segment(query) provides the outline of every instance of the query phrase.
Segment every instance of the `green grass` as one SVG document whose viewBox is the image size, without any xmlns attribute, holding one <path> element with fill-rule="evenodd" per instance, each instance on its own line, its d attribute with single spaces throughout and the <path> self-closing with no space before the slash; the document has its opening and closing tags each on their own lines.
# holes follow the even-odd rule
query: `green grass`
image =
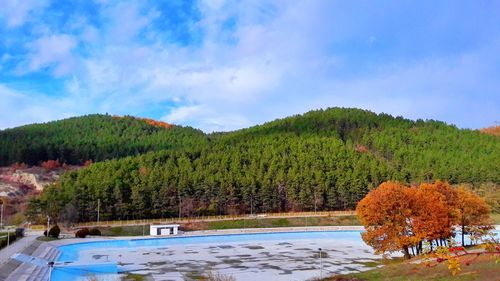
<svg viewBox="0 0 500 281">
<path fill-rule="evenodd" d="M 393 261 L 382 267 L 358 273 L 336 276 L 324 279 L 324 281 L 347 280 L 358 278 L 354 280 L 379 281 L 418 281 L 422 280 L 431 281 L 457 281 L 480 280 L 496 280 L 500 274 L 500 266 L 490 257 L 484 256 L 480 256 L 477 260 L 473 261 L 470 266 L 462 265 L 462 271 L 455 276 L 452 276 L 445 262 L 434 267 L 427 267 L 423 265 L 410 263 L 406 261 Z M 471 257 L 466 258 L 471 260 Z"/>
<path fill-rule="evenodd" d="M 149 225 L 141 225 L 137 226 L 130 226 L 108 227 L 98 227 L 101 232 L 102 236 L 142 236 L 143 234 L 143 229 L 144 231 L 144 235 L 149 235 Z"/>
<path fill-rule="evenodd" d="M 267 219 L 261 220 L 257 219 L 241 220 L 236 220 L 218 221 L 208 222 L 207 229 L 214 230 L 227 229 L 250 228 L 255 228 L 278 227 L 287 227 L 291 226 L 290 219 L 280 218 L 278 219 Z"/>
<path fill-rule="evenodd" d="M 316 217 L 294 218 L 263 218 L 247 219 L 216 221 L 205 223 L 195 223 L 188 226 L 193 228 L 193 230 L 213 230 L 228 229 L 251 228 L 262 228 L 285 227 L 321 226 L 345 226 L 360 225 L 360 224 L 356 216 L 340 216 L 338 217 Z"/>
<path fill-rule="evenodd" d="M 345 226 L 360 225 L 360 224 L 356 216 L 352 215 L 353 216 L 319 217 L 297 218 L 260 218 L 229 220 L 225 220 L 206 222 L 194 222 L 181 224 L 181 229 L 186 231 L 201 230 L 241 229 L 246 228 L 266 228 L 289 227 L 314 226 Z M 99 227 L 103 236 L 143 236 L 143 225 L 137 226 L 102 227 Z M 149 236 L 149 225 L 144 225 L 144 234 Z"/>
<path fill-rule="evenodd" d="M 38 242 L 39 241 L 48 242 L 52 241 L 59 240 L 59 238 L 50 237 L 49 235 L 49 237 L 45 236 L 39 236 L 41 237 L 37 237 Z"/>
<path fill-rule="evenodd" d="M 128 274 L 122 278 L 122 280 L 127 281 L 142 281 L 146 280 L 146 276 L 144 275 L 130 273 Z"/>
<path fill-rule="evenodd" d="M 15 236 L 14 232 L 10 232 L 10 236 L 9 243 L 11 244 L 15 242 L 15 241 L 20 239 Z M 5 238 L 0 238 L 0 249 L 6 246 L 7 246 L 7 237 L 3 237 Z M 3 236 L 7 236 L 8 232 L 0 232 L 0 237 Z"/>
</svg>

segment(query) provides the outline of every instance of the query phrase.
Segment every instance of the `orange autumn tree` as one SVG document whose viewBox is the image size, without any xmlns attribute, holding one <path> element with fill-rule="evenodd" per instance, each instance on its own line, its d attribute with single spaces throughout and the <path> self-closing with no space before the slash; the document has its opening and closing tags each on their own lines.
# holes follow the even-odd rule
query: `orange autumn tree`
<svg viewBox="0 0 500 281">
<path fill-rule="evenodd" d="M 369 192 L 357 205 L 356 211 L 361 222 L 365 227 L 366 231 L 362 235 L 363 240 L 374 249 L 376 253 L 394 252 L 402 250 L 406 258 L 411 258 L 409 248 L 417 242 L 413 233 L 412 224 L 409 218 L 413 216 L 412 205 L 413 201 L 411 191 L 401 184 L 394 182 L 385 182 L 375 189 Z"/>
<path fill-rule="evenodd" d="M 456 216 L 456 222 L 461 228 L 462 236 L 461 234 L 462 245 L 465 245 L 465 238 L 464 240 L 465 233 L 473 232 L 473 228 L 490 228 L 489 219 L 490 209 L 488 205 L 484 199 L 463 187 L 456 188 L 457 195 Z"/>
<path fill-rule="evenodd" d="M 386 182 L 370 192 L 359 202 L 356 210 L 361 222 L 367 231 L 361 235 L 366 243 L 374 248 L 376 253 L 392 252 L 402 250 L 407 259 L 411 257 L 409 250 L 418 253 L 422 253 L 422 242 L 428 241 L 432 251 L 432 245 L 441 246 L 447 246 L 446 241 L 454 236 L 454 226 L 459 225 L 462 229 L 462 246 L 464 243 L 464 233 L 474 234 L 474 229 L 486 230 L 490 227 L 488 223 L 489 215 L 489 209 L 484 199 L 463 188 L 453 188 L 446 182 L 437 181 L 433 184 L 422 184 L 418 187 L 409 187 L 393 182 Z"/>
<path fill-rule="evenodd" d="M 453 235 L 453 224 L 454 218 L 453 213 L 450 209 L 445 196 L 439 190 L 441 184 L 422 184 L 417 188 L 411 188 L 413 199 L 413 203 L 411 207 L 413 210 L 411 220 L 415 235 L 415 239 L 420 242 L 424 240 L 431 241 L 436 240 L 436 243 L 440 243 Z"/>
</svg>

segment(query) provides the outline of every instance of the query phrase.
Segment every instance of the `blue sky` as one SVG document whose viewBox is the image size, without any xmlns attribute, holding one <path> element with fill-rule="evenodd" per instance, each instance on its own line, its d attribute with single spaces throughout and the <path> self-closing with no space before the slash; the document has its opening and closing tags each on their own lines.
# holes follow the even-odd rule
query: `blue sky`
<svg viewBox="0 0 500 281">
<path fill-rule="evenodd" d="M 349 1 L 317 0 L 167 1 L 128 1 L 86 0 L 66 1 L 44 0 L 2 0 L 0 7 L 0 129 L 92 113 L 126 114 L 153 118 L 177 124 L 193 126 L 208 131 L 232 130 L 315 109 L 338 106 L 362 108 L 411 118 L 438 119 L 465 128 L 480 128 L 500 123 L 500 1 Z"/>
</svg>

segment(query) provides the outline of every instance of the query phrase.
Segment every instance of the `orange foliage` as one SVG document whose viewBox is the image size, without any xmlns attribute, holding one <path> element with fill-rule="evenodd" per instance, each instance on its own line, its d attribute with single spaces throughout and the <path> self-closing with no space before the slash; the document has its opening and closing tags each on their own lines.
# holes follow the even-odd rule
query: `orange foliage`
<svg viewBox="0 0 500 281">
<path fill-rule="evenodd" d="M 500 136 L 500 125 L 496 126 L 494 126 L 486 128 L 480 129 L 480 132 L 487 134 L 498 136 Z"/>
<path fill-rule="evenodd" d="M 167 129 L 171 128 L 176 125 L 171 124 L 161 121 L 159 121 L 147 118 L 143 118 L 131 117 L 132 118 L 144 121 L 145 122 L 150 125 Z M 112 116 L 113 119 L 117 119 L 124 118 L 124 117 L 113 115 L 115 116 Z"/>
<path fill-rule="evenodd" d="M 433 184 L 422 184 L 418 187 L 407 187 L 394 182 L 386 182 L 370 192 L 358 204 L 356 210 L 361 223 L 365 226 L 366 232 L 362 234 L 363 240 L 369 245 L 374 248 L 376 253 L 382 253 L 403 250 L 405 257 L 410 258 L 409 248 L 421 249 L 421 241 L 441 241 L 453 236 L 453 225 L 462 225 L 462 232 L 473 232 L 474 228 L 488 229 L 489 209 L 484 199 L 463 188 L 454 189 L 447 183 L 438 181 Z"/>
<path fill-rule="evenodd" d="M 489 217 L 490 209 L 488 205 L 483 198 L 462 187 L 456 189 L 458 196 L 456 209 L 457 211 L 457 224 L 461 225 L 462 231 L 462 244 L 464 244 L 464 232 L 470 232 L 472 228 L 479 226 L 488 225 L 489 221 Z"/>
<path fill-rule="evenodd" d="M 439 186 L 436 184 L 423 184 L 418 188 L 412 188 L 413 196 L 413 206 L 414 211 L 412 220 L 416 238 L 419 241 L 426 239 L 427 241 L 450 237 L 452 233 L 453 218 L 446 200 L 446 197 L 438 190 Z"/>
<path fill-rule="evenodd" d="M 145 167 L 140 167 L 139 170 L 139 174 L 141 175 L 145 175 L 149 174 L 149 172 L 147 168 Z"/>
<path fill-rule="evenodd" d="M 168 129 L 174 126 L 174 125 L 164 122 L 146 118 L 138 118 L 141 120 L 145 121 L 146 123 L 156 127 L 162 127 Z"/>
<path fill-rule="evenodd" d="M 357 152 L 361 153 L 365 153 L 369 151 L 367 147 L 363 145 L 359 144 L 357 144 L 355 149 L 356 149 Z"/>
<path fill-rule="evenodd" d="M 29 167 L 24 163 L 15 163 L 10 166 L 10 170 L 14 172 L 17 170 L 27 169 Z"/>
<path fill-rule="evenodd" d="M 90 158 L 90 160 L 86 160 L 83 165 L 85 167 L 87 167 L 93 164 L 93 162 Z"/>
<path fill-rule="evenodd" d="M 408 248 L 416 243 L 414 239 L 411 222 L 407 219 L 412 216 L 412 197 L 409 189 L 402 185 L 394 182 L 385 182 L 378 187 L 367 194 L 357 205 L 356 211 L 360 220 L 367 230 L 362 234 L 362 238 L 366 243 L 374 248 L 376 253 L 391 252 L 403 249 L 406 257 L 409 257 L 409 253 Z"/>
<path fill-rule="evenodd" d="M 48 160 L 46 161 L 41 163 L 41 167 L 42 167 L 48 170 L 54 170 L 61 167 L 61 165 L 59 161 L 57 160 Z"/>
</svg>

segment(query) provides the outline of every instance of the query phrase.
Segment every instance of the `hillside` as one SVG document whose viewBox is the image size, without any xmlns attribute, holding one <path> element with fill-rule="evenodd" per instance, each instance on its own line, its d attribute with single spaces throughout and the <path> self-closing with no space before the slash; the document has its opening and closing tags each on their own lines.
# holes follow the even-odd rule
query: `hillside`
<svg viewBox="0 0 500 281">
<path fill-rule="evenodd" d="M 137 155 L 145 152 L 173 148 L 177 148 L 206 142 L 205 136 L 201 131 L 190 128 L 177 126 L 151 120 L 131 117 L 114 117 L 107 115 L 90 115 L 77 117 L 41 124 L 34 124 L 0 131 L 0 166 L 6 166 L 15 163 L 24 163 L 30 165 L 36 165 L 43 161 L 50 160 L 58 160 L 62 163 L 78 165 L 88 160 L 99 161 L 133 155 Z"/>
<path fill-rule="evenodd" d="M 480 131 L 483 133 L 498 136 L 500 136 L 500 125 L 496 126 L 493 126 L 481 129 Z"/>
<path fill-rule="evenodd" d="M 462 130 L 438 121 L 411 120 L 357 109 L 331 108 L 273 121 L 262 125 L 227 133 L 217 133 L 209 135 L 209 142 L 198 145 L 191 145 L 98 163 L 82 170 L 66 174 L 55 187 L 46 189 L 40 201 L 34 201 L 33 206 L 45 206 L 50 201 L 48 211 L 55 217 L 71 209 L 79 221 L 95 219 L 97 198 L 101 199 L 101 219 L 116 219 L 178 216 L 180 211 L 182 216 L 279 211 L 352 209 L 358 201 L 372 188 L 387 180 L 395 180 L 407 183 L 416 183 L 439 179 L 446 180 L 453 184 L 467 183 L 476 187 L 487 185 L 497 188 L 500 183 L 500 139 L 476 131 Z"/>
</svg>

